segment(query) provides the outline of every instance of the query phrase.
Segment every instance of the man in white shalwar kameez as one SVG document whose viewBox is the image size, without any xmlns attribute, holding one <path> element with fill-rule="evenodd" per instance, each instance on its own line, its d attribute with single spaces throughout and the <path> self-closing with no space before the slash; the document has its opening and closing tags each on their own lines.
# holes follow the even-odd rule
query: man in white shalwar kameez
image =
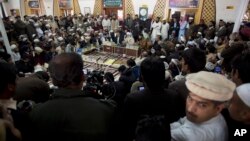
<svg viewBox="0 0 250 141">
<path fill-rule="evenodd" d="M 182 118 L 178 121 L 171 124 L 171 133 L 172 141 L 227 141 L 228 137 L 228 128 L 226 122 L 224 118 L 221 114 L 222 109 L 225 108 L 225 103 L 229 101 L 232 98 L 236 85 L 225 77 L 219 74 L 210 72 L 201 71 L 197 73 L 190 74 L 186 77 L 186 81 L 185 83 L 189 91 L 186 101 L 186 117 Z"/>
<path fill-rule="evenodd" d="M 169 23 L 166 22 L 166 20 L 163 20 L 163 22 L 161 30 L 162 39 L 163 41 L 167 39 L 168 39 L 168 34 L 170 25 L 169 27 Z"/>
<path fill-rule="evenodd" d="M 160 20 L 160 17 L 158 17 L 157 16 L 156 21 L 153 22 L 151 26 L 152 33 L 151 36 L 151 41 L 154 42 L 156 37 L 157 33 L 161 33 L 161 31 L 162 23 L 158 20 Z"/>
</svg>

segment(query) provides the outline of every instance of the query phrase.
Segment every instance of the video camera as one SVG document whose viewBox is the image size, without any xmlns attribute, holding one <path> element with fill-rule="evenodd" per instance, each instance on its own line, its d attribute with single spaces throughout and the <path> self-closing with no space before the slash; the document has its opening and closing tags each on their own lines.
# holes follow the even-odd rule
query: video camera
<svg viewBox="0 0 250 141">
<path fill-rule="evenodd" d="M 101 96 L 100 93 L 102 90 L 104 76 L 104 72 L 103 71 L 99 71 L 95 70 L 91 72 L 88 72 L 87 75 L 87 80 L 86 85 L 83 90 L 84 90 L 85 93 L 89 95 L 97 96 Z"/>
</svg>

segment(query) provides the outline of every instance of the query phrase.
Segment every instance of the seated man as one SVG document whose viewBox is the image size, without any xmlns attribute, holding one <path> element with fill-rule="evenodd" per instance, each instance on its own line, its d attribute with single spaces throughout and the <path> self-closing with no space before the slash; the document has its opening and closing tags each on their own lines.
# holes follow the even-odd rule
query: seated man
<svg viewBox="0 0 250 141">
<path fill-rule="evenodd" d="M 118 30 L 117 30 L 114 32 L 110 33 L 113 43 L 114 42 L 117 44 L 122 44 L 122 43 L 124 40 L 124 36 L 123 32 L 122 32 Z"/>
<path fill-rule="evenodd" d="M 133 37 L 131 32 L 127 32 L 126 36 L 123 43 L 125 44 L 127 48 L 130 48 L 134 45 L 135 41 Z"/>
<path fill-rule="evenodd" d="M 186 101 L 186 117 L 182 118 L 178 121 L 171 124 L 171 132 L 172 140 L 177 141 L 227 141 L 228 137 L 226 121 L 220 113 L 224 107 L 225 103 L 232 98 L 235 88 L 235 84 L 222 75 L 203 71 L 196 73 L 190 74 L 186 77 L 187 81 L 185 83 L 189 91 L 189 94 Z"/>
</svg>

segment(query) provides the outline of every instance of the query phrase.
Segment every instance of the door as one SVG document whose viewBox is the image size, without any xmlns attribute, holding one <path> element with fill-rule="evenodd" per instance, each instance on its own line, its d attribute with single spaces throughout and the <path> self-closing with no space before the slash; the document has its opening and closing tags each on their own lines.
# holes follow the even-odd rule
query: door
<svg viewBox="0 0 250 141">
<path fill-rule="evenodd" d="M 123 10 L 120 8 L 107 8 L 103 9 L 105 10 L 105 15 L 111 16 L 115 15 L 117 18 L 118 12 L 118 10 Z"/>
</svg>

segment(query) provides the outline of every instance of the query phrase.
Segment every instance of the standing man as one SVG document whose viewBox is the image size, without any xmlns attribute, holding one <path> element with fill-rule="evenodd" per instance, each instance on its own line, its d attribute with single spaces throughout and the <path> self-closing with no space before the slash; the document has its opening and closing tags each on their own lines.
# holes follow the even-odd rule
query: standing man
<svg viewBox="0 0 250 141">
<path fill-rule="evenodd" d="M 162 39 L 163 41 L 167 39 L 168 39 L 168 34 L 170 25 L 169 27 L 169 23 L 166 22 L 166 18 L 165 20 L 164 18 L 161 30 Z"/>
<path fill-rule="evenodd" d="M 85 140 L 86 141 L 110 141 L 110 137 L 109 139 L 111 124 L 114 112 L 114 105 L 105 100 L 100 100 L 84 95 L 82 89 L 84 81 L 83 66 L 83 62 L 81 56 L 75 53 L 62 53 L 62 54 L 55 56 L 50 63 L 49 68 L 50 75 L 52 79 L 53 84 L 58 87 L 52 95 L 51 99 L 46 102 L 41 104 L 34 108 L 30 114 L 30 120 L 33 126 L 32 130 L 33 140 L 40 141 L 50 139 L 50 140 L 75 141 Z"/>
<path fill-rule="evenodd" d="M 161 33 L 161 31 L 162 23 L 160 21 L 160 17 L 157 17 L 155 22 L 154 20 L 151 26 L 152 33 L 151 36 L 151 41 L 154 42 L 156 37 L 157 33 Z"/>
<path fill-rule="evenodd" d="M 139 34 L 141 34 L 141 21 L 138 17 L 138 15 L 135 15 L 135 17 L 133 21 L 133 28 L 132 33 L 135 40 L 135 42 L 137 42 L 139 37 Z"/>
<path fill-rule="evenodd" d="M 186 80 L 186 85 L 189 91 L 189 94 L 186 100 L 186 116 L 178 121 L 171 124 L 171 132 L 172 140 L 177 141 L 227 141 L 228 137 L 228 131 L 227 133 L 228 128 L 225 120 L 220 113 L 225 106 L 225 103 L 231 99 L 236 86 L 235 84 L 222 75 L 210 72 L 201 71 L 197 73 L 190 74 L 186 77 L 187 81 Z"/>
<path fill-rule="evenodd" d="M 131 30 L 133 25 L 133 19 L 132 19 L 130 14 L 127 14 L 127 17 L 124 22 L 125 28 L 126 29 L 127 29 Z"/>
<path fill-rule="evenodd" d="M 111 28 L 111 22 L 107 15 L 105 15 L 103 20 L 102 21 L 102 25 L 104 30 L 108 30 L 108 32 Z"/>
</svg>

